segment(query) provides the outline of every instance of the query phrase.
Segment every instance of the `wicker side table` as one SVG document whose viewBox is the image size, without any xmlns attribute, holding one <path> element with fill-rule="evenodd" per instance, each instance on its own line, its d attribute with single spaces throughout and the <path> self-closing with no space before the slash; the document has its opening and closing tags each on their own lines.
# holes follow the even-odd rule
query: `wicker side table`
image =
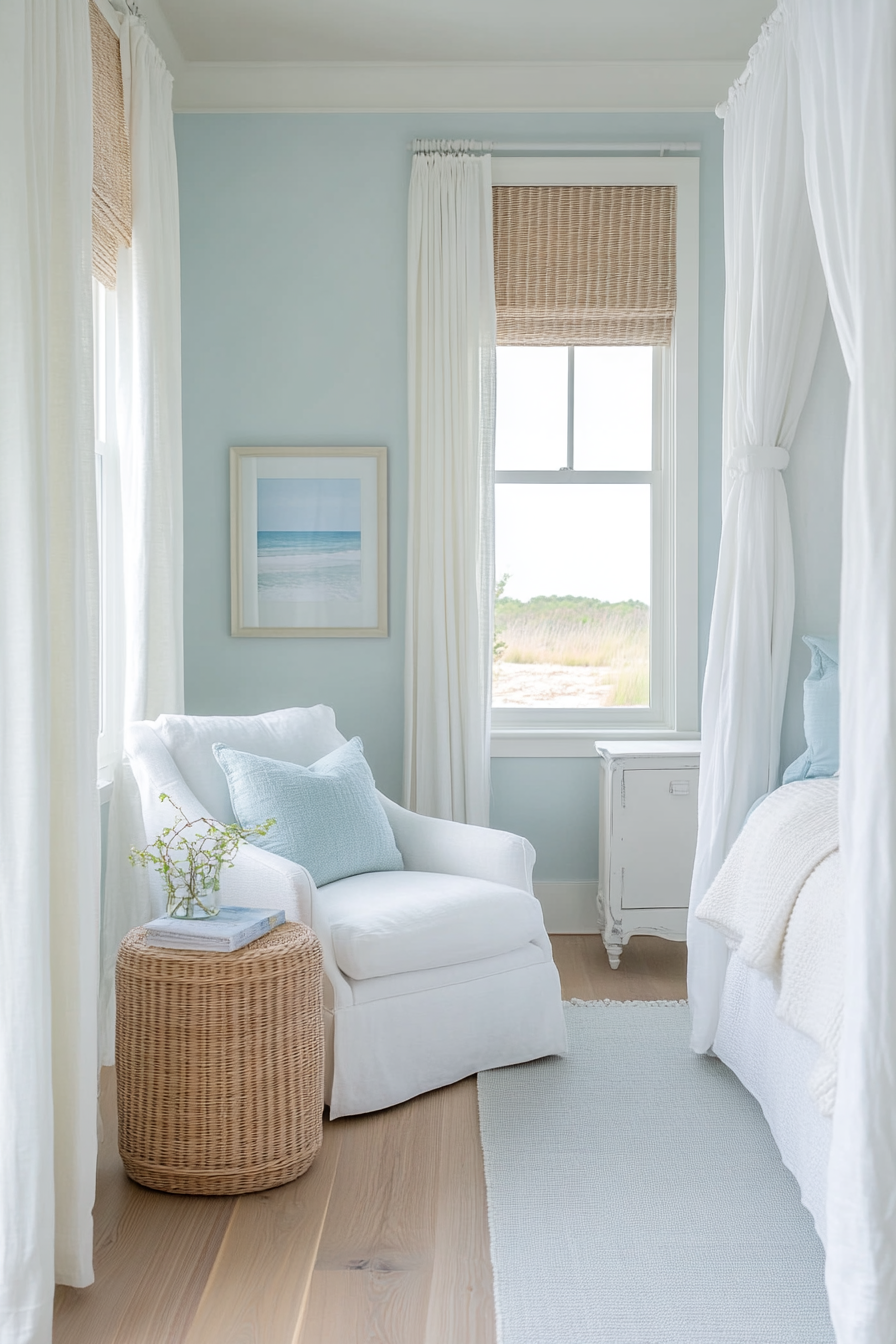
<svg viewBox="0 0 896 1344">
<path fill-rule="evenodd" d="M 223 954 L 146 947 L 144 928 L 133 929 L 121 943 L 116 968 L 116 1052 L 119 1148 L 126 1172 L 135 1181 L 150 1188 L 179 1194 L 230 1195 L 266 1189 L 293 1181 L 309 1167 L 322 1142 L 323 1076 L 322 962 L 319 942 L 311 930 L 302 924 L 285 924 L 239 951 Z"/>
</svg>

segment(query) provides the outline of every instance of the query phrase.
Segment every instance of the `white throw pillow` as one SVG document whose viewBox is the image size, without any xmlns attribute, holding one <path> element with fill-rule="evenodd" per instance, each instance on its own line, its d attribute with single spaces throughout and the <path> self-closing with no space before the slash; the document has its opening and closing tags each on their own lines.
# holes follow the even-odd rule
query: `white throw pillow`
<svg viewBox="0 0 896 1344">
<path fill-rule="evenodd" d="M 162 715 L 151 725 L 172 757 L 186 783 L 207 812 L 216 819 L 228 822 L 235 820 L 226 779 L 211 750 L 215 743 L 224 742 L 236 750 L 308 766 L 347 741 L 336 727 L 334 709 L 324 705 L 283 709 L 254 716 L 216 716 Z"/>
</svg>

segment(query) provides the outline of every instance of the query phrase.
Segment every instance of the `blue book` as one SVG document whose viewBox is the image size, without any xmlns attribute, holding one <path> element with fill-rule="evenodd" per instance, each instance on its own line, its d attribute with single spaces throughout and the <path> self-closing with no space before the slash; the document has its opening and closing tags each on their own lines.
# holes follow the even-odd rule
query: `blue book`
<svg viewBox="0 0 896 1344">
<path fill-rule="evenodd" d="M 145 926 L 147 932 L 146 945 L 152 947 L 215 952 L 230 952 L 248 945 L 285 921 L 285 912 L 281 910 L 237 907 L 222 907 L 218 915 L 200 920 L 177 918 L 166 916 L 155 919 Z"/>
</svg>

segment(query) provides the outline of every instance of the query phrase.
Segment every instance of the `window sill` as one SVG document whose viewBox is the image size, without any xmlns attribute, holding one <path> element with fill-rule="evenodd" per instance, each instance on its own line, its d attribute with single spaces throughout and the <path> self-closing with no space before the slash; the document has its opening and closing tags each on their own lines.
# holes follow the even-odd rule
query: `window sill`
<svg viewBox="0 0 896 1344">
<path fill-rule="evenodd" d="M 491 732 L 491 758 L 559 758 L 586 757 L 596 760 L 595 741 L 699 741 L 700 732 L 664 730 L 649 726 L 609 729 L 604 725 L 566 730 L 536 728 L 495 729 Z"/>
<path fill-rule="evenodd" d="M 112 794 L 113 784 L 113 771 L 110 769 L 100 771 L 97 780 L 97 787 L 100 805 L 102 806 L 110 802 Z"/>
</svg>

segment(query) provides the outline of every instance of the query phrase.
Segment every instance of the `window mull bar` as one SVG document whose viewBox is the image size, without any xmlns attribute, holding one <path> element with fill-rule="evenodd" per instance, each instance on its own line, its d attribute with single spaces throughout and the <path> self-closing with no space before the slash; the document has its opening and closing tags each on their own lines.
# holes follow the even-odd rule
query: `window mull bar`
<svg viewBox="0 0 896 1344">
<path fill-rule="evenodd" d="M 526 142 L 498 142 L 415 140 L 407 148 L 416 153 L 468 153 L 485 152 L 506 153 L 525 152 L 548 153 L 578 153 L 633 152 L 657 154 L 661 157 L 667 153 L 692 153 L 701 151 L 701 142 L 552 142 L 548 143 Z"/>
</svg>

